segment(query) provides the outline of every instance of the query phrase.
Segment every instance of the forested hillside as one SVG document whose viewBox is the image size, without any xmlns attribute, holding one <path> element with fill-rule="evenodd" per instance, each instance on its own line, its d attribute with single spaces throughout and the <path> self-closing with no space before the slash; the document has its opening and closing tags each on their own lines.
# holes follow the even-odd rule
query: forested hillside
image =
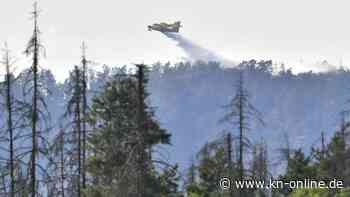
<svg viewBox="0 0 350 197">
<path fill-rule="evenodd" d="M 341 120 L 341 112 L 348 109 L 348 101 L 350 94 L 346 86 L 350 81 L 350 72 L 346 70 L 340 70 L 329 73 L 308 73 L 294 74 L 289 70 L 282 70 L 277 74 L 273 74 L 271 61 L 259 61 L 252 60 L 238 65 L 244 69 L 245 83 L 251 95 L 251 100 L 254 106 L 262 113 L 266 125 L 254 125 L 249 135 L 257 140 L 263 138 L 270 144 L 269 148 L 277 149 L 284 144 L 285 135 L 289 136 L 291 144 L 295 147 L 304 147 L 306 151 L 311 146 L 321 145 L 321 131 L 325 132 L 327 137 L 331 137 Z M 221 68 L 218 63 L 199 63 L 181 63 L 173 65 L 167 64 L 155 64 L 150 71 L 150 82 L 148 88 L 150 95 L 150 103 L 157 108 L 156 113 L 162 126 L 166 127 L 173 135 L 173 146 L 169 148 L 174 150 L 171 155 L 173 161 L 179 161 L 186 164 L 195 154 L 196 150 L 207 141 L 220 135 L 223 130 L 232 130 L 232 126 L 218 123 L 225 113 L 224 105 L 228 103 L 235 90 L 234 85 L 240 71 L 236 68 Z M 54 77 L 49 70 L 44 73 L 47 83 L 52 94 L 49 99 L 56 102 L 48 102 L 53 121 L 62 114 L 63 96 L 59 95 L 62 89 L 66 89 L 67 84 L 56 84 Z M 90 70 L 89 96 L 90 100 L 111 77 L 117 69 L 105 66 L 102 72 Z"/>
<path fill-rule="evenodd" d="M 254 144 L 265 140 L 269 154 L 269 159 L 272 166 L 279 166 L 280 168 L 270 168 L 275 173 L 281 173 L 283 169 L 278 150 L 284 146 L 288 140 L 292 148 L 301 148 L 308 153 L 311 147 L 317 148 L 321 146 L 321 132 L 325 132 L 325 140 L 329 141 L 335 131 L 341 123 L 341 112 L 347 109 L 348 89 L 346 85 L 350 79 L 350 72 L 346 70 L 339 70 L 329 73 L 308 73 L 294 74 L 289 70 L 282 70 L 278 73 L 273 73 L 271 61 L 251 61 L 243 62 L 237 67 L 228 68 L 222 67 L 217 63 L 209 63 L 199 62 L 195 63 L 161 64 L 156 64 L 151 67 L 149 74 L 150 79 L 147 88 L 150 95 L 147 103 L 154 107 L 156 116 L 161 126 L 171 134 L 171 144 L 159 147 L 163 159 L 173 164 L 179 163 L 181 174 L 185 173 L 197 153 L 206 142 L 222 137 L 228 130 L 234 136 L 238 136 L 238 129 L 229 123 L 219 123 L 225 113 L 224 107 L 235 93 L 235 83 L 238 79 L 240 71 L 242 70 L 246 88 L 249 92 L 252 104 L 261 113 L 264 124 L 258 124 L 252 123 L 251 128 L 247 135 Z M 66 112 L 65 107 L 69 101 L 69 91 L 72 86 L 73 75 L 63 83 L 58 83 L 50 70 L 41 70 L 39 78 L 44 90 L 43 100 L 47 106 L 47 125 L 50 130 L 47 135 L 50 140 L 59 133 L 60 128 L 65 128 L 69 121 L 63 118 Z M 122 68 L 104 66 L 102 71 L 88 70 L 87 103 L 91 107 L 93 97 L 97 96 L 103 92 L 103 88 L 121 72 L 127 72 L 126 67 Z M 14 97 L 20 100 L 31 100 L 23 95 L 23 85 L 27 81 L 29 71 L 24 71 L 15 81 L 13 88 Z M 4 112 L 2 120 L 6 120 Z"/>
<path fill-rule="evenodd" d="M 288 136 L 292 146 L 296 148 L 301 147 L 306 151 L 312 146 L 319 146 L 321 142 L 321 131 L 325 132 L 328 139 L 332 136 L 334 130 L 341 121 L 341 112 L 348 109 L 349 90 L 346 85 L 349 81 L 350 72 L 346 70 L 340 70 L 329 73 L 308 73 L 294 74 L 289 70 L 282 70 L 277 74 L 272 74 L 272 61 L 260 61 L 250 60 L 239 65 L 244 71 L 245 85 L 250 94 L 252 103 L 263 115 L 265 125 L 252 125 L 252 129 L 248 134 L 251 138 L 258 141 L 262 138 L 268 143 L 268 147 L 273 153 L 285 143 L 285 136 Z M 235 92 L 234 84 L 238 78 L 239 72 L 238 68 L 223 68 L 215 63 L 199 63 L 194 64 L 184 63 L 173 65 L 156 65 L 151 73 L 150 88 L 152 103 L 158 107 L 157 114 L 163 125 L 173 133 L 173 147 L 176 160 L 189 161 L 199 147 L 205 142 L 221 135 L 223 130 L 231 130 L 235 136 L 239 133 L 230 125 L 224 125 L 219 123 L 225 112 L 224 105 L 228 103 Z M 278 158 L 272 157 L 273 162 L 277 162 Z"/>
</svg>

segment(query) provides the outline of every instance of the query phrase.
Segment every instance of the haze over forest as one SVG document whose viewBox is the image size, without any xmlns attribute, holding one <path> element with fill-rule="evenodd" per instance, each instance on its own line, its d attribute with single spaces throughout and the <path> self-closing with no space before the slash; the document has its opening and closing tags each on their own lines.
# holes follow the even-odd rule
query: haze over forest
<svg viewBox="0 0 350 197">
<path fill-rule="evenodd" d="M 218 123 L 225 113 L 224 107 L 235 92 L 235 84 L 238 78 L 239 68 L 244 70 L 245 85 L 251 96 L 251 103 L 262 113 L 265 125 L 253 125 L 248 135 L 257 142 L 263 140 L 267 142 L 271 155 L 272 162 L 277 162 L 278 158 L 275 152 L 285 144 L 285 137 L 288 136 L 291 144 L 295 149 L 300 147 L 307 151 L 313 146 L 318 147 L 321 142 L 321 131 L 325 132 L 327 137 L 330 138 L 341 122 L 341 112 L 349 108 L 348 100 L 350 96 L 348 89 L 344 84 L 348 84 L 350 79 L 350 71 L 342 69 L 324 73 L 316 73 L 310 72 L 297 74 L 293 74 L 291 69 L 280 68 L 279 74 L 273 72 L 273 65 L 271 61 L 261 61 L 252 60 L 240 63 L 237 67 L 228 68 L 220 66 L 220 63 L 215 62 L 205 63 L 206 62 L 166 64 L 157 63 L 151 67 L 150 78 L 148 89 L 151 94 L 149 102 L 156 108 L 156 114 L 162 126 L 172 134 L 172 146 L 166 146 L 168 156 L 172 162 L 179 162 L 182 169 L 187 168 L 191 160 L 203 144 L 224 134 L 224 130 L 238 134 L 232 125 Z M 58 121 L 63 114 L 65 101 L 62 90 L 67 89 L 67 82 L 63 83 L 56 82 L 53 72 L 48 70 L 43 73 L 43 78 L 53 94 L 47 96 L 49 110 L 53 121 Z M 114 72 L 118 71 L 117 67 L 104 66 L 102 71 L 89 70 L 89 99 L 100 92 L 106 82 L 112 78 Z M 23 79 L 19 79 L 17 83 L 21 84 Z M 19 96 L 22 89 L 17 90 Z"/>
</svg>

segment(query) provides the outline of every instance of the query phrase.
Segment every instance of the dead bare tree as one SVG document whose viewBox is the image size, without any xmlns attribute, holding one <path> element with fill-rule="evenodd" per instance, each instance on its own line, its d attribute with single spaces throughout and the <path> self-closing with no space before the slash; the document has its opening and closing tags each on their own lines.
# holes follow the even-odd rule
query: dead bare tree
<svg viewBox="0 0 350 197">
<path fill-rule="evenodd" d="M 6 89 L 6 101 L 7 123 L 7 129 L 9 145 L 9 157 L 10 179 L 10 196 L 13 197 L 15 196 L 15 176 L 14 172 L 15 153 L 14 141 L 15 141 L 14 137 L 13 118 L 13 106 L 12 85 L 14 77 L 11 71 L 11 68 L 13 64 L 12 58 L 10 56 L 10 52 L 8 48 L 6 43 L 5 42 L 4 54 L 2 63 L 5 65 L 6 71 L 5 79 Z"/>
<path fill-rule="evenodd" d="M 28 111 L 24 112 L 25 117 L 29 119 L 29 124 L 31 128 L 31 132 L 30 136 L 31 140 L 30 161 L 29 167 L 30 171 L 30 191 L 32 197 L 36 197 L 38 194 L 38 190 L 40 187 L 38 184 L 38 173 L 41 173 L 45 179 L 40 181 L 44 183 L 49 182 L 49 176 L 43 166 L 39 165 L 38 159 L 42 158 L 39 153 L 47 156 L 47 148 L 49 143 L 47 139 L 43 134 L 50 130 L 48 127 L 49 121 L 49 113 L 47 110 L 47 106 L 45 102 L 44 96 L 50 92 L 45 86 L 43 81 L 40 78 L 40 70 L 39 61 L 44 48 L 40 40 L 40 31 L 38 25 L 39 10 L 36 2 L 35 2 L 32 14 L 34 25 L 33 33 L 29 41 L 25 50 L 25 55 L 30 56 L 31 54 L 32 61 L 32 65 L 29 71 L 21 73 L 21 75 L 25 75 L 26 81 L 23 88 L 24 98 L 31 97 L 31 102 L 26 102 Z M 41 127 L 42 122 L 46 124 L 46 128 Z"/>
<path fill-rule="evenodd" d="M 82 188 L 85 189 L 86 187 L 86 149 L 87 151 L 86 143 L 87 127 L 86 129 L 87 117 L 87 107 L 88 109 L 87 100 L 87 82 L 88 84 L 87 77 L 87 67 L 86 50 L 86 46 L 84 42 L 82 44 L 82 78 L 82 102 L 83 100 L 82 107 L 82 118 L 83 116 L 82 125 Z"/>
<path fill-rule="evenodd" d="M 15 94 L 15 90 L 18 89 L 17 78 L 13 75 L 15 59 L 12 55 L 5 42 L 5 46 L 3 49 L 4 54 L 3 55 L 1 63 L 5 66 L 5 74 L 4 81 L 0 83 L 1 91 L 1 95 L 5 103 L 0 103 L 5 112 L 4 114 L 5 123 L 4 134 L 0 137 L 0 141 L 2 146 L 0 151 L 3 151 L 2 156 L 0 160 L 5 163 L 4 167 L 8 173 L 6 175 L 5 179 L 8 186 L 8 196 L 12 197 L 21 192 L 20 190 L 24 189 L 24 187 L 20 186 L 19 181 L 20 178 L 18 172 L 21 171 L 24 165 L 22 158 L 23 154 L 23 148 L 20 141 L 23 137 L 23 130 L 26 126 L 24 119 L 21 115 L 24 108 L 23 104 Z"/>
<path fill-rule="evenodd" d="M 33 102 L 32 117 L 31 115 L 32 121 L 32 140 L 31 163 L 31 196 L 34 197 L 36 196 L 36 168 L 37 146 L 37 121 L 38 111 L 37 107 L 38 97 L 38 74 L 39 52 L 39 31 L 37 22 L 38 16 L 37 3 L 35 3 L 34 6 L 33 16 L 34 18 L 34 31 L 32 36 L 27 46 L 27 48 L 25 52 L 27 55 L 32 54 L 33 62 L 32 66 L 33 78 L 34 85 L 33 86 Z"/>
<path fill-rule="evenodd" d="M 255 107 L 251 104 L 249 100 L 249 96 L 248 92 L 245 87 L 243 75 L 243 71 L 239 71 L 239 78 L 236 84 L 236 93 L 232 100 L 225 107 L 228 111 L 226 115 L 219 122 L 228 122 L 236 126 L 239 132 L 239 142 L 238 169 L 239 179 L 244 181 L 245 176 L 244 159 L 244 155 L 245 149 L 249 147 L 250 141 L 246 136 L 246 132 L 250 130 L 251 121 L 257 121 L 262 124 L 263 124 L 262 116 L 259 111 L 255 109 Z M 244 195 L 244 192 L 240 191 L 240 196 Z"/>
</svg>

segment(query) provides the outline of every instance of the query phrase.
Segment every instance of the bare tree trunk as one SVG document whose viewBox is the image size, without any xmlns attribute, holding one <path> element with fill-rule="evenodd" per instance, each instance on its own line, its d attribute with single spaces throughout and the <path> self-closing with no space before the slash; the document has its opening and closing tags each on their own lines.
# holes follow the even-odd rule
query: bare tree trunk
<svg viewBox="0 0 350 197">
<path fill-rule="evenodd" d="M 37 131 L 37 70 L 35 65 L 34 68 L 34 93 L 33 100 L 32 119 L 32 144 L 31 163 L 31 179 L 32 197 L 35 197 L 35 193 L 36 173 L 36 164 L 37 144 L 36 140 L 37 136 L 36 137 Z"/>
<path fill-rule="evenodd" d="M 227 150 L 228 166 L 231 173 L 232 167 L 232 138 L 231 133 L 228 133 L 227 136 Z"/>
<path fill-rule="evenodd" d="M 238 102 L 239 118 L 239 159 L 238 163 L 239 171 L 239 178 L 242 182 L 244 179 L 244 155 L 243 157 L 244 151 L 244 132 L 243 134 L 245 127 L 245 105 L 244 107 L 245 101 L 244 102 L 245 96 L 243 84 L 243 73 L 241 72 L 239 76 L 238 93 L 239 98 Z M 244 195 L 245 197 L 245 193 L 244 189 L 240 189 L 239 192 L 239 196 L 243 197 Z"/>
<path fill-rule="evenodd" d="M 10 60 L 9 51 L 6 44 L 5 45 L 6 49 L 5 50 L 4 62 L 6 67 L 6 74 L 5 78 L 6 84 L 6 97 L 7 117 L 7 127 L 9 135 L 9 139 L 10 157 L 9 166 L 10 164 L 10 197 L 14 197 L 15 193 L 15 186 L 14 165 L 14 142 L 12 112 L 13 112 L 12 105 L 12 100 L 11 89 L 12 91 L 11 82 L 11 73 L 10 68 L 11 64 Z"/>
<path fill-rule="evenodd" d="M 37 80 L 38 74 L 38 50 L 39 52 L 38 39 L 37 18 L 38 14 L 37 10 L 37 6 L 35 3 L 34 12 L 34 30 L 33 45 L 34 49 L 33 54 L 33 64 L 32 68 L 33 76 L 33 93 L 32 124 L 32 141 L 31 162 L 31 196 L 34 197 L 36 196 L 36 167 L 37 147 L 37 127 L 38 109 L 37 105 L 38 99 L 38 78 Z"/>
<path fill-rule="evenodd" d="M 137 65 L 138 69 L 137 75 L 138 83 L 138 113 L 138 120 L 139 142 L 139 170 L 138 168 L 139 173 L 137 189 L 137 196 L 142 197 L 144 197 L 145 193 L 145 180 L 144 182 L 145 172 L 147 167 L 146 163 L 145 152 L 144 125 L 145 121 L 144 120 L 144 88 L 143 84 L 144 80 L 144 70 L 145 66 L 143 65 Z"/>
<path fill-rule="evenodd" d="M 14 169 L 14 141 L 13 134 L 12 115 L 12 109 L 11 90 L 11 85 L 10 78 L 11 76 L 8 71 L 7 74 L 7 101 L 8 119 L 8 126 L 10 145 L 10 171 L 11 185 L 11 189 L 10 194 L 11 192 L 11 197 L 14 197 L 15 187 L 14 182 L 15 184 Z"/>
<path fill-rule="evenodd" d="M 241 86 L 239 92 L 240 90 L 239 107 L 239 176 L 240 180 L 243 180 L 244 176 L 244 166 L 243 162 L 244 142 L 243 140 L 244 136 L 243 131 L 244 133 L 244 120 L 243 103 L 243 91 Z M 241 80 L 240 83 L 242 83 Z M 239 85 L 242 86 L 242 84 Z"/>
<path fill-rule="evenodd" d="M 85 44 L 83 42 L 82 48 L 83 52 L 82 61 L 83 68 L 82 73 L 82 85 L 83 85 L 82 89 L 83 105 L 82 112 L 83 118 L 82 127 L 82 143 L 83 141 L 82 150 L 82 186 L 84 190 L 86 187 L 86 142 L 86 125 L 87 117 L 86 113 L 87 107 L 87 61 L 85 56 L 85 52 L 86 48 Z"/>
<path fill-rule="evenodd" d="M 78 147 L 77 145 L 78 151 L 78 186 L 78 197 L 82 196 L 81 195 L 81 185 L 82 165 L 82 154 L 81 145 L 82 147 L 81 141 L 82 137 L 81 124 L 81 114 L 80 103 L 81 97 L 80 99 L 81 94 L 80 87 L 80 72 L 78 68 L 76 66 L 75 70 L 76 78 L 77 79 L 76 83 L 76 87 L 75 110 L 75 123 L 76 131 L 78 135 Z"/>
<path fill-rule="evenodd" d="M 228 162 L 228 168 L 229 178 L 232 179 L 232 172 L 233 168 L 232 163 L 232 138 L 231 133 L 228 133 L 227 136 L 227 152 L 228 156 L 227 154 Z M 230 192 L 230 197 L 233 197 L 234 196 L 233 189 L 231 189 Z"/>
</svg>

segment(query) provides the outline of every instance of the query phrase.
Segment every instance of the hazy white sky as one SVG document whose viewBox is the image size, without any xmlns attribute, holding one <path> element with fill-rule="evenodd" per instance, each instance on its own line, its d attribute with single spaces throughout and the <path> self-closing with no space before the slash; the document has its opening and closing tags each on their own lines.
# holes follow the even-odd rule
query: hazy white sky
<svg viewBox="0 0 350 197">
<path fill-rule="evenodd" d="M 350 26 L 348 25 L 350 1 L 346 0 L 218 0 L 214 1 L 198 0 L 178 0 L 174 1 L 154 0 L 145 1 L 141 0 L 127 0 L 123 1 L 109 0 L 39 0 L 39 5 L 42 11 L 39 23 L 42 33 L 42 39 L 47 51 L 46 59 L 42 62 L 42 66 L 51 68 L 61 81 L 65 77 L 74 64 L 79 64 L 81 42 L 85 40 L 88 46 L 87 57 L 96 62 L 112 65 L 127 64 L 143 62 L 148 63 L 153 63 L 157 61 L 178 61 L 185 55 L 174 43 L 158 32 L 147 32 L 147 25 L 157 22 L 172 22 L 178 20 L 183 22 L 182 34 L 200 45 L 213 50 L 227 58 L 237 61 L 253 58 L 258 59 L 273 59 L 278 62 L 284 62 L 300 70 L 308 70 L 307 63 L 317 62 L 327 59 L 330 63 L 338 65 L 341 58 L 344 64 L 350 64 Z M 32 25 L 29 14 L 32 8 L 33 0 L 0 0 L 1 4 L 0 19 L 0 42 L 6 41 L 19 59 L 22 67 L 26 59 L 21 53 L 24 49 L 32 31 Z M 299 64 L 302 59 L 305 64 Z"/>
</svg>

